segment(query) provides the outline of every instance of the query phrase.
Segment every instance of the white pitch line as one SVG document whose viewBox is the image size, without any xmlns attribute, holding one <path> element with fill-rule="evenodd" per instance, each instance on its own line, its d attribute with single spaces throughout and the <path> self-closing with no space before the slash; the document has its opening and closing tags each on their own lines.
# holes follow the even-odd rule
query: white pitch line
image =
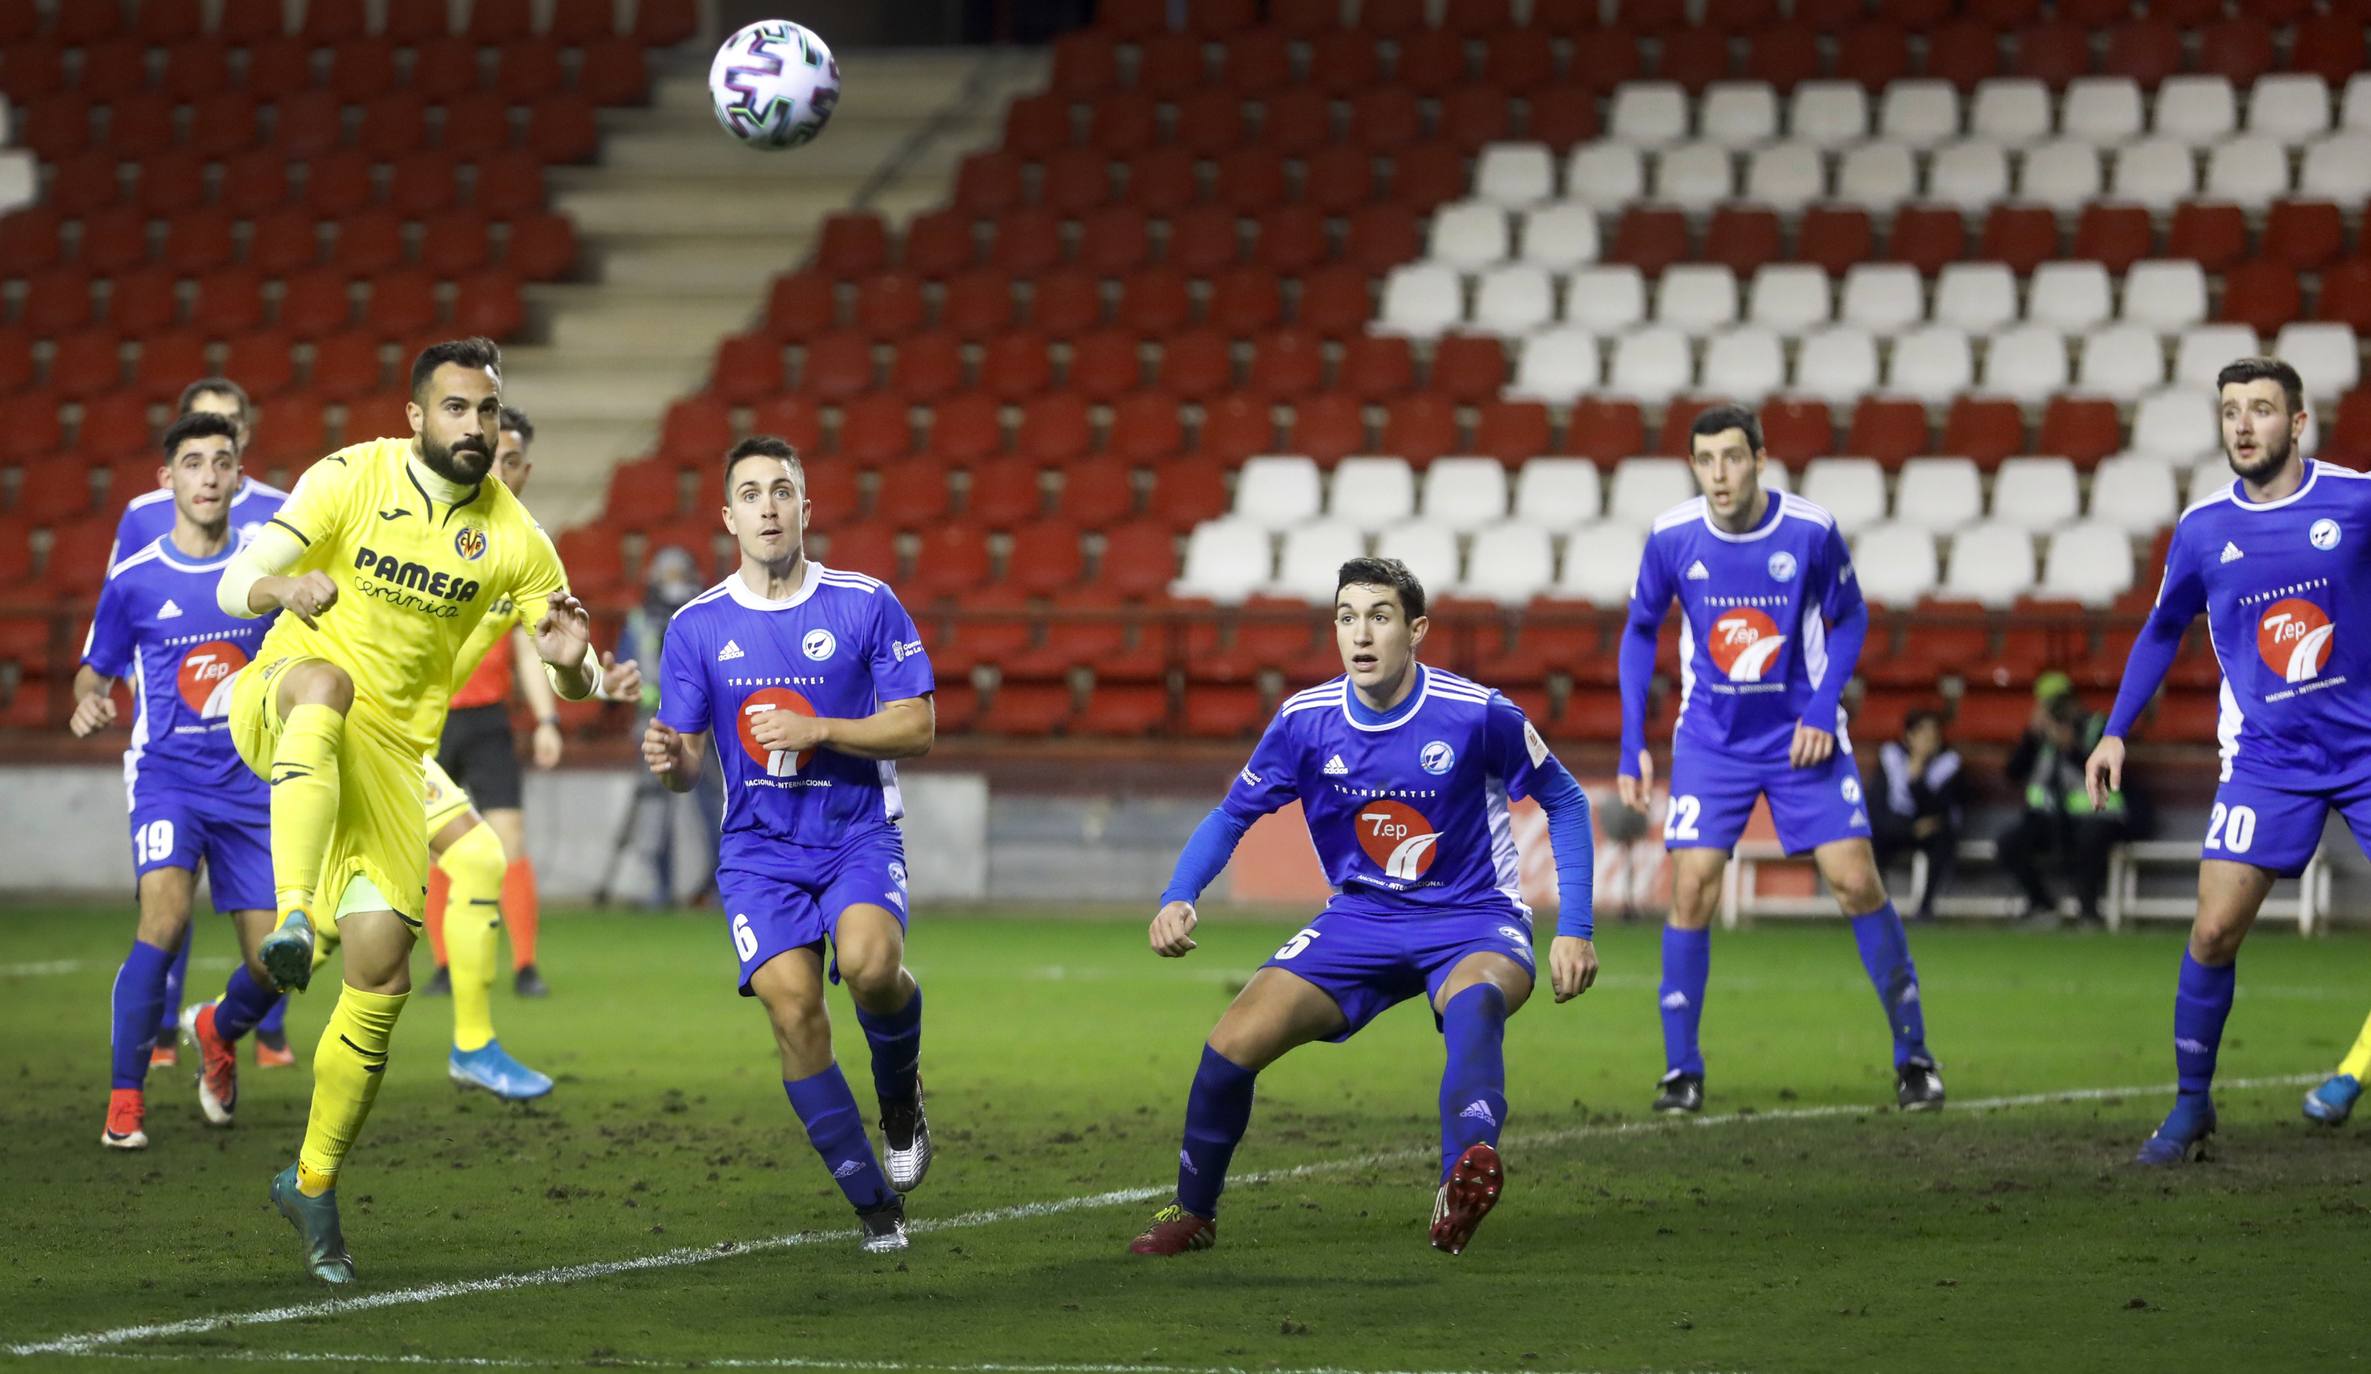
<svg viewBox="0 0 2371 1374">
<path fill-rule="evenodd" d="M 1128 1363 L 916 1362 L 790 1357 L 737 1358 L 721 1357 L 661 1360 L 603 1355 L 595 1363 L 604 1368 L 683 1370 L 689 1368 L 843 1372 L 847 1374 L 1493 1374 L 1475 1370 L 1363 1370 L 1328 1366 L 1251 1369 L 1237 1366 Z M 584 1363 L 570 1358 L 537 1359 L 495 1356 L 384 1355 L 346 1352 L 242 1352 L 236 1355 L 112 1350 L 90 1352 L 91 1357 L 137 1361 L 153 1361 L 230 1358 L 256 1362 L 298 1365 L 351 1365 L 481 1369 L 543 1369 Z M 1527 1370 L 1518 1374 L 1546 1374 Z"/>
<path fill-rule="evenodd" d="M 847 1239 L 853 1231 L 804 1231 L 748 1242 L 722 1242 L 618 1260 L 595 1261 L 478 1279 L 443 1282 L 236 1313 L 125 1327 L 8 1346 L 1 1353 L 16 1356 L 99 1354 L 106 1347 L 239 1327 L 275 1324 L 649 1271 L 686 1267 L 756 1253 Z M 1665 1131 L 1874 1115 L 1891 1109 L 1875 1104 L 1833 1104 L 1688 1118 L 1658 1118 L 1574 1127 L 1510 1139 L 1509 1149 L 1541 1148 L 1580 1140 Z M 1171 1196 L 1172 1188 L 1163 1186 L 1122 1189 L 971 1212 L 948 1218 L 919 1220 L 908 1229 L 917 1233 L 959 1230 Z M 1438 1149 L 1427 1145 L 1245 1174 L 1229 1180 L 1237 1188 L 1434 1158 Z M 1967 1100 L 1952 1104 L 1959 1112 L 1996 1110 L 2173 1093 L 2173 1085 L 2078 1089 Z M 2319 1074 L 2229 1080 L 2216 1086 L 2228 1092 L 2318 1083 Z"/>
<path fill-rule="evenodd" d="M 0 964 L 0 978 L 14 978 L 71 975 L 89 968 L 111 966 L 77 959 Z M 238 961 L 226 956 L 193 957 L 189 964 L 192 968 L 206 971 L 225 970 L 235 967 Z"/>
</svg>

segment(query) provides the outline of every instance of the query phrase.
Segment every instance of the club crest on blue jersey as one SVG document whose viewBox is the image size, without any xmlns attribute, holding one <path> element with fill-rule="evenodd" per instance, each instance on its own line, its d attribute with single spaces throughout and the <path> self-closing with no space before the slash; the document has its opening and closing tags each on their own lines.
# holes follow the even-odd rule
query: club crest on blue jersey
<svg viewBox="0 0 2371 1374">
<path fill-rule="evenodd" d="M 1858 805 L 1862 799 L 1862 787 L 1857 777 L 1848 772 L 1842 779 L 1840 785 L 1841 796 L 1847 804 Z"/>
<path fill-rule="evenodd" d="M 2336 521 L 2328 518 L 2317 519 L 2309 530 L 2309 543 L 2317 550 L 2328 551 L 2335 548 L 2340 541 L 2341 531 Z"/>
<path fill-rule="evenodd" d="M 1446 741 L 1436 739 L 1426 744 L 1421 751 L 1419 759 L 1420 767 L 1428 774 L 1438 776 L 1446 774 L 1456 763 L 1456 752 Z"/>
<path fill-rule="evenodd" d="M 828 629 L 818 628 L 809 632 L 804 638 L 801 645 L 802 652 L 808 659 L 819 662 L 829 659 L 836 650 L 837 644 L 835 637 Z"/>
<path fill-rule="evenodd" d="M 1792 581 L 1796 575 L 1798 566 L 1797 561 L 1793 554 L 1783 550 L 1771 554 L 1766 567 L 1773 580 L 1783 583 Z"/>
<path fill-rule="evenodd" d="M 466 560 L 476 561 L 482 558 L 487 551 L 488 539 L 485 531 L 472 527 L 465 527 L 455 534 L 454 546 L 457 553 Z"/>
</svg>

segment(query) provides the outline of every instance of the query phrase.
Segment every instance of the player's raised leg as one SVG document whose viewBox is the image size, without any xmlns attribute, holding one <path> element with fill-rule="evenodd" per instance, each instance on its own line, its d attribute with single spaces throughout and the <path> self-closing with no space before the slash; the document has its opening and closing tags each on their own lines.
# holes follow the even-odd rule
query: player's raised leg
<svg viewBox="0 0 2371 1374">
<path fill-rule="evenodd" d="M 144 1149 L 149 1141 L 144 1129 L 145 1085 L 160 1011 L 166 1004 L 166 975 L 173 949 L 187 933 L 195 875 L 191 868 L 158 867 L 141 874 L 138 887 L 140 914 L 134 942 L 118 972 L 112 988 L 111 1085 L 102 1145 L 115 1149 Z"/>
<path fill-rule="evenodd" d="M 1533 984 L 1531 970 L 1504 954 L 1479 950 L 1458 961 L 1432 1002 L 1440 1016 L 1446 1054 L 1439 1103 L 1442 1132 L 1442 1175 L 1430 1228 L 1430 1243 L 1436 1248 L 1459 1255 L 1502 1194 L 1505 1174 L 1496 1147 L 1508 1115 L 1504 1045 L 1506 1020 L 1526 1002 Z"/>
<path fill-rule="evenodd" d="M 503 916 L 500 900 L 505 864 L 504 850 L 493 829 L 467 806 L 466 795 L 453 791 L 462 803 L 462 812 L 436 827 L 429 843 L 437 870 L 445 876 L 447 893 L 446 944 L 454 1018 L 448 1076 L 457 1083 L 482 1089 L 507 1100 L 530 1100 L 552 1092 L 553 1079 L 510 1056 L 494 1034 L 490 996 L 496 973 Z M 441 789 L 431 784 L 432 798 Z"/>
<path fill-rule="evenodd" d="M 1927 1047 L 1919 981 L 1902 922 L 1883 885 L 1870 841 L 1858 838 L 1830 841 L 1814 849 L 1815 864 L 1850 922 L 1862 962 L 1884 1012 L 1892 1041 L 1898 1105 L 1904 1110 L 1934 1110 L 1945 1104 L 1945 1090 L 1937 1066 Z"/>
<path fill-rule="evenodd" d="M 264 773 L 271 786 L 270 831 L 278 928 L 265 940 L 259 958 L 279 988 L 299 990 L 308 984 L 312 965 L 314 907 L 324 859 L 340 810 L 341 755 L 354 694 L 353 681 L 344 669 L 323 659 L 289 661 L 271 685 L 279 722 Z"/>
<path fill-rule="evenodd" d="M 884 1163 L 891 1186 L 900 1194 L 913 1191 L 923 1181 L 934 1155 L 924 1105 L 919 1063 L 922 1032 L 922 990 L 903 962 L 905 929 L 894 912 L 873 903 L 858 903 L 845 908 L 835 921 L 833 943 L 839 971 L 855 1003 L 857 1020 L 866 1037 L 883 1134 Z"/>
<path fill-rule="evenodd" d="M 876 1161 L 852 1092 L 832 1053 L 830 1025 L 824 1002 L 824 964 L 819 946 L 809 944 L 772 954 L 749 976 L 746 987 L 766 1009 L 781 1057 L 786 1095 L 824 1166 L 856 1212 L 864 1232 L 860 1247 L 871 1254 L 906 1249 L 903 1202 Z M 735 938 L 750 926 L 738 924 Z"/>
<path fill-rule="evenodd" d="M 1725 848 L 1676 847 L 1671 852 L 1673 898 L 1662 936 L 1662 970 L 1658 996 L 1667 1063 L 1652 1110 L 1665 1114 L 1699 1113 L 1703 1105 L 1705 1068 L 1700 1046 L 1700 1030 L 1709 977 L 1710 926 L 1717 911 L 1728 852 Z"/>
<path fill-rule="evenodd" d="M 2199 872 L 2199 909 L 2180 965 L 2174 1011 L 2174 1041 L 2178 1094 L 2174 1108 L 2140 1149 L 2135 1162 L 2150 1165 L 2181 1164 L 2196 1157 L 2217 1126 L 2211 1088 L 2222 1035 L 2235 995 L 2237 953 L 2275 879 L 2273 871 L 2242 862 L 2202 859 Z"/>
</svg>

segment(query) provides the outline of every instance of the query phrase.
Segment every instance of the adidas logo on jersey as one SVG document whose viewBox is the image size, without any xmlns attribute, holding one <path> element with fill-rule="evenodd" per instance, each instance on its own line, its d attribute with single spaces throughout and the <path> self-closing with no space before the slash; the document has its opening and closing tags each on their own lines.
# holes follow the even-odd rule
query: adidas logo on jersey
<svg viewBox="0 0 2371 1374">
<path fill-rule="evenodd" d="M 833 1174 L 834 1179 L 845 1179 L 861 1171 L 863 1166 L 860 1162 L 853 1159 L 844 1161 L 834 1169 Z"/>
<path fill-rule="evenodd" d="M 1675 990 L 1663 996 L 1659 1005 L 1666 1010 L 1681 1010 L 1687 1007 L 1690 1000 L 1684 992 Z"/>
<path fill-rule="evenodd" d="M 1179 1158 L 1181 1167 L 1188 1173 L 1198 1177 L 1199 1171 L 1187 1150 L 1181 1149 Z"/>
<path fill-rule="evenodd" d="M 1459 1112 L 1460 1119 L 1478 1119 L 1494 1127 L 1499 1124 L 1485 1101 L 1476 1099 Z"/>
<path fill-rule="evenodd" d="M 158 620 L 177 618 L 185 614 L 174 600 L 168 598 L 159 609 L 156 616 Z"/>
<path fill-rule="evenodd" d="M 1709 580 L 1709 572 L 1703 563 L 1699 560 L 1692 563 L 1685 574 L 1687 580 L 1696 581 Z"/>
<path fill-rule="evenodd" d="M 1322 772 L 1327 776 L 1345 776 L 1349 771 L 1343 759 L 1339 754 L 1335 754 L 1327 761 Z"/>
<path fill-rule="evenodd" d="M 717 662 L 726 662 L 740 659 L 744 657 L 744 652 L 738 645 L 736 641 L 728 640 L 727 644 L 718 651 Z"/>
<path fill-rule="evenodd" d="M 2220 562 L 2225 564 L 2244 558 L 2244 552 L 2238 548 L 2235 543 L 2227 541 L 2220 556 Z"/>
</svg>

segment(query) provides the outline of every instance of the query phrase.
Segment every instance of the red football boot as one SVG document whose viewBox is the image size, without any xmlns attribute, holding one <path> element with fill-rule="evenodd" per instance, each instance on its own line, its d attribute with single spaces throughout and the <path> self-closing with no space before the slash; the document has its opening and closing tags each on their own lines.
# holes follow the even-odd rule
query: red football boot
<svg viewBox="0 0 2371 1374">
<path fill-rule="evenodd" d="M 1158 1211 L 1147 1228 L 1132 1241 L 1129 1248 L 1134 1255 L 1172 1256 L 1210 1248 L 1215 1244 L 1215 1222 L 1188 1211 L 1173 1201 Z"/>
<path fill-rule="evenodd" d="M 1430 1245 L 1451 1254 L 1461 1254 L 1479 1225 L 1497 1203 L 1503 1190 L 1504 1172 L 1496 1149 L 1485 1141 L 1469 1146 L 1460 1156 L 1438 1193 L 1430 1233 Z"/>
<path fill-rule="evenodd" d="M 144 1114 L 144 1095 L 142 1089 L 112 1089 L 102 1137 L 103 1147 L 124 1150 L 140 1150 L 147 1148 L 148 1140 L 143 1128 Z"/>
<path fill-rule="evenodd" d="M 183 1032 L 200 1050 L 201 1068 L 198 1084 L 201 1109 L 210 1124 L 224 1126 L 232 1124 L 237 1095 L 237 1058 L 234 1046 L 220 1036 L 215 1027 L 216 1003 L 208 1002 L 185 1009 L 183 1016 Z"/>
</svg>

